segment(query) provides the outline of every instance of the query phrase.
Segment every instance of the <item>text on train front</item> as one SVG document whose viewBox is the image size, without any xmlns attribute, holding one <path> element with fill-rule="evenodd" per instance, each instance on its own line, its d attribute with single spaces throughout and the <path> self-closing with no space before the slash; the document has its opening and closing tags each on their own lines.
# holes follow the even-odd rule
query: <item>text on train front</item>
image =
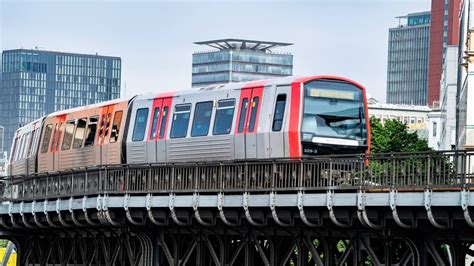
<svg viewBox="0 0 474 266">
<path fill-rule="evenodd" d="M 335 80 L 318 80 L 305 84 L 304 89 L 304 101 L 302 127 L 302 146 L 304 155 L 319 155 L 341 153 L 364 153 L 367 149 L 367 128 L 364 101 L 364 97 L 361 89 L 354 85 L 349 83 Z"/>
</svg>

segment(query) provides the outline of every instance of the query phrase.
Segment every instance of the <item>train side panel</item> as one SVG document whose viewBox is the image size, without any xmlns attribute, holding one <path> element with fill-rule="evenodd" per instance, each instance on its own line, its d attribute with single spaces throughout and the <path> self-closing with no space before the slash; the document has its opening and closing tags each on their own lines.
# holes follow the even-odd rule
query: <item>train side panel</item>
<svg viewBox="0 0 474 266">
<path fill-rule="evenodd" d="M 232 128 L 235 118 L 235 104 L 239 94 L 239 90 L 222 90 L 217 89 L 206 93 L 198 92 L 181 97 L 175 100 L 175 104 L 171 114 L 172 120 L 168 133 L 167 148 L 168 161 L 173 162 L 180 161 L 227 160 L 232 160 L 234 157 Z M 232 107 L 233 112 L 230 123 L 221 128 L 220 125 L 216 125 L 216 113 L 218 112 L 221 119 L 228 110 L 229 113 Z"/>
<path fill-rule="evenodd" d="M 115 100 L 99 104 L 65 111 L 50 115 L 45 119 L 39 152 L 38 161 L 38 172 L 57 171 L 98 165 L 113 164 L 120 164 L 121 162 L 123 132 L 125 132 L 125 124 L 128 102 L 123 100 Z"/>
<path fill-rule="evenodd" d="M 9 175 L 26 175 L 31 174 L 36 172 L 36 163 L 38 142 L 39 142 L 43 118 L 40 119 L 28 124 L 17 130 L 13 143 L 12 149 L 10 154 L 9 165 L 8 171 Z"/>
<path fill-rule="evenodd" d="M 139 98 L 134 100 L 131 106 L 131 116 L 129 119 L 129 127 L 127 130 L 126 150 L 127 156 L 127 163 L 149 163 L 148 148 L 146 137 L 146 132 L 148 132 L 150 111 L 153 105 L 153 99 Z"/>
</svg>

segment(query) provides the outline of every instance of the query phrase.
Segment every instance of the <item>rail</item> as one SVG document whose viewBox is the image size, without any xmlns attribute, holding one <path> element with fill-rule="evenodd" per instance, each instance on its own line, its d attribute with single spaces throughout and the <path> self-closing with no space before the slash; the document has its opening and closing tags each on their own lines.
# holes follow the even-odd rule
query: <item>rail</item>
<svg viewBox="0 0 474 266">
<path fill-rule="evenodd" d="M 456 189 L 474 187 L 474 151 L 453 151 L 364 155 L 352 155 L 291 159 L 221 162 L 183 163 L 101 166 L 25 176 L 9 176 L 2 180 L 1 196 L 4 201 L 28 201 L 43 199 L 105 194 L 192 193 L 206 193 L 223 192 L 227 193 L 287 191 L 352 190 L 384 191 L 394 188 L 398 190 L 431 189 Z"/>
</svg>

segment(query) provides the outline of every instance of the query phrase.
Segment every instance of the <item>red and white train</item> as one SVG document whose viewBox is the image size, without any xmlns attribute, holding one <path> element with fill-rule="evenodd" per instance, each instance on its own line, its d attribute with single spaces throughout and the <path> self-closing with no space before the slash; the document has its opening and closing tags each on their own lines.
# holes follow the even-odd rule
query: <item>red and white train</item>
<svg viewBox="0 0 474 266">
<path fill-rule="evenodd" d="M 269 80 L 211 86 L 186 91 L 141 95 L 128 99 L 121 99 L 52 113 L 18 129 L 13 142 L 8 171 L 10 175 L 23 175 L 79 168 L 97 165 L 206 161 L 247 160 L 278 158 L 296 158 L 315 155 L 368 152 L 370 144 L 370 131 L 365 90 L 363 86 L 348 79 L 332 76 L 312 76 L 308 77 L 288 77 Z"/>
</svg>

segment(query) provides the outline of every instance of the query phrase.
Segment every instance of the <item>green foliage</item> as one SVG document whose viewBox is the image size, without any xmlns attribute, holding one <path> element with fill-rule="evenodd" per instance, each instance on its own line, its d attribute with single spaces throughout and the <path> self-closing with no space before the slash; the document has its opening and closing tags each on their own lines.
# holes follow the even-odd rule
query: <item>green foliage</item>
<svg viewBox="0 0 474 266">
<path fill-rule="evenodd" d="M 386 120 L 382 126 L 381 120 L 374 117 L 370 117 L 371 133 L 371 153 L 376 153 L 408 152 L 413 152 L 428 151 L 432 150 L 428 145 L 427 141 L 419 138 L 416 132 L 410 132 L 405 124 L 397 120 Z"/>
<path fill-rule="evenodd" d="M 0 248 L 6 248 L 9 241 L 8 240 L 0 239 Z"/>
</svg>

